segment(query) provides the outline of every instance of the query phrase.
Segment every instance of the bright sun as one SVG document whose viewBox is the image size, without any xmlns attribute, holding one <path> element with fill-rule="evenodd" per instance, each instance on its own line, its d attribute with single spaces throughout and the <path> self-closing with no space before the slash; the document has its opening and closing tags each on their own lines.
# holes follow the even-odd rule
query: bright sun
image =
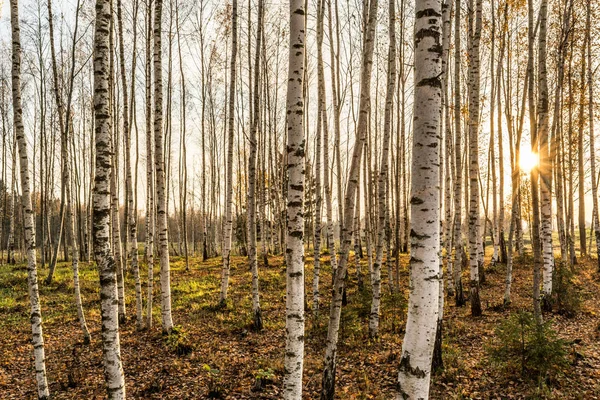
<svg viewBox="0 0 600 400">
<path fill-rule="evenodd" d="M 520 155 L 520 167 L 523 172 L 528 173 L 536 166 L 538 165 L 538 154 L 533 152 L 528 149 L 522 149 Z"/>
</svg>

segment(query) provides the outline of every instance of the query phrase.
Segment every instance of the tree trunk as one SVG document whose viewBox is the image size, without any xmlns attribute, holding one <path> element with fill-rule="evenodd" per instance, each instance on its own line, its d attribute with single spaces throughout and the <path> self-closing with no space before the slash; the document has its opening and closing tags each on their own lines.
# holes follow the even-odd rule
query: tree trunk
<svg viewBox="0 0 600 400">
<path fill-rule="evenodd" d="M 552 158 L 549 152 L 549 109 L 547 67 L 546 59 L 547 55 L 546 49 L 547 31 L 547 13 L 548 5 L 547 0 L 542 0 L 540 8 L 538 54 L 538 98 L 537 119 L 538 127 L 537 131 L 539 147 L 540 204 L 541 234 L 543 265 L 543 300 L 545 309 L 551 310 L 550 297 L 552 293 L 552 280 L 554 259 L 552 237 Z"/>
<path fill-rule="evenodd" d="M 381 295 L 381 267 L 383 259 L 383 255 L 384 241 L 386 240 L 385 227 L 387 208 L 386 200 L 387 196 L 387 191 L 389 152 L 392 124 L 392 118 L 394 94 L 396 82 L 396 61 L 395 0 L 390 0 L 388 6 L 389 39 L 388 56 L 388 64 L 387 87 L 384 120 L 384 127 L 381 160 L 381 165 L 377 184 L 378 208 L 379 215 L 376 227 L 377 231 L 376 254 L 375 261 L 373 265 L 372 286 L 373 291 L 369 324 L 369 332 L 371 337 L 377 337 L 379 333 L 379 319 Z M 388 277 L 392 282 L 392 275 Z"/>
<path fill-rule="evenodd" d="M 461 150 L 462 135 L 461 124 L 461 62 L 461 37 L 460 33 L 461 19 L 461 11 L 460 0 L 456 0 L 454 28 L 455 33 L 454 40 L 454 111 L 454 133 L 455 137 L 454 150 L 455 163 L 454 180 L 454 266 L 455 298 L 457 306 L 462 306 L 465 302 L 462 283 L 462 255 L 463 251 L 462 228 L 462 160 L 463 154 Z"/>
<path fill-rule="evenodd" d="M 469 210 L 469 250 L 471 314 L 477 316 L 481 315 L 481 304 L 479 294 L 479 250 L 481 240 L 479 206 L 479 150 L 478 146 L 479 140 L 480 72 L 480 56 L 479 51 L 482 21 L 482 0 L 475 0 L 475 13 L 474 30 L 470 31 L 470 43 L 469 86 L 469 179 L 470 183 Z M 472 21 L 473 8 L 471 6 L 469 19 Z M 471 5 L 474 0 L 470 0 Z M 472 27 L 472 22 L 468 25 Z"/>
<path fill-rule="evenodd" d="M 155 208 L 154 199 L 154 170 L 153 166 L 154 162 L 153 150 L 152 123 L 151 60 L 152 14 L 152 9 L 149 2 L 147 3 L 146 18 L 146 47 L 145 96 L 146 100 L 145 104 L 146 110 L 146 173 L 147 181 L 146 218 L 145 225 L 146 233 L 145 254 L 148 271 L 147 299 L 146 328 L 152 329 L 153 280 L 154 271 L 154 240 L 155 218 L 154 212 Z"/>
<path fill-rule="evenodd" d="M 109 60 L 111 48 L 109 46 L 109 34 L 112 16 L 110 2 L 106 0 L 97 0 L 96 7 L 96 20 L 94 40 L 94 83 L 96 168 L 95 173 L 95 183 L 93 197 L 93 236 L 95 257 L 99 271 L 101 291 L 101 306 L 104 372 L 106 381 L 108 398 L 118 400 L 125 399 L 125 384 L 120 352 L 118 313 L 117 307 L 116 266 L 110 247 L 110 214 L 111 206 L 110 183 L 112 167 L 111 130 L 112 111 L 110 106 L 109 91 Z"/>
<path fill-rule="evenodd" d="M 542 320 L 540 297 L 540 275 L 543 262 L 540 235 L 540 219 L 539 196 L 538 182 L 539 178 L 539 171 L 538 167 L 534 167 L 531 171 L 530 175 L 531 187 L 531 196 L 532 220 L 531 229 L 532 245 L 534 257 L 533 298 L 533 304 L 534 316 L 537 322 L 541 324 Z M 532 153 L 537 154 L 539 150 L 539 145 L 536 122 L 536 114 L 534 100 L 534 58 L 533 51 L 535 36 L 534 27 L 533 4 L 533 0 L 528 0 L 528 58 L 527 73 L 529 77 L 527 90 L 528 94 L 529 112 Z"/>
<path fill-rule="evenodd" d="M 333 400 L 335 392 L 335 378 L 337 349 L 344 284 L 347 272 L 347 266 L 350 246 L 352 242 L 353 222 L 355 211 L 355 204 L 358 188 L 358 180 L 361 164 L 361 159 L 368 127 L 370 103 L 371 74 L 373 61 L 374 39 L 377 20 L 376 16 L 377 6 L 377 0 L 370 0 L 369 6 L 364 7 L 368 14 L 365 18 L 367 22 L 362 53 L 362 62 L 360 83 L 361 87 L 360 96 L 360 110 L 357 128 L 357 135 L 354 147 L 345 195 L 343 211 L 344 215 L 341 233 L 341 244 L 339 264 L 334 276 L 333 289 L 333 297 L 331 302 L 323 376 L 321 396 L 321 400 Z"/>
<path fill-rule="evenodd" d="M 592 65 L 591 17 L 591 5 L 589 1 L 587 4 L 586 28 L 587 52 L 587 82 L 589 98 L 588 105 L 590 158 L 592 190 L 593 207 L 596 211 L 593 216 L 593 221 L 596 244 L 597 266 L 598 271 L 600 272 L 600 223 L 598 215 L 598 196 L 595 153 L 594 116 L 593 78 Z"/>
<path fill-rule="evenodd" d="M 31 196 L 27 143 L 23 121 L 23 115 L 21 91 L 21 48 L 18 5 L 18 0 L 10 0 L 11 11 L 12 45 L 12 79 L 13 125 L 19 151 L 23 213 L 24 217 L 24 232 L 28 263 L 27 267 L 28 275 L 27 279 L 31 310 L 30 317 L 32 332 L 32 340 L 37 387 L 38 399 L 48 400 L 50 396 L 46 375 L 44 343 L 41 310 L 38 287 L 36 260 L 35 237 L 35 222 Z"/>
<path fill-rule="evenodd" d="M 442 47 L 436 46 L 442 33 L 442 5 L 440 0 L 432 1 L 418 0 L 415 7 L 415 80 L 414 133 L 412 159 L 411 198 L 411 255 L 410 276 L 411 284 L 405 337 L 403 343 L 399 375 L 399 385 L 400 399 L 425 399 L 429 397 L 429 392 L 432 356 L 437 325 L 440 277 L 439 264 L 440 241 L 439 178 L 439 131 L 440 127 L 442 86 L 440 78 L 442 74 Z"/>
<path fill-rule="evenodd" d="M 253 100 L 254 104 L 252 108 L 253 114 L 251 118 L 252 123 L 249 140 L 250 150 L 248 165 L 248 193 L 247 197 L 248 229 L 248 253 L 249 265 L 252 275 L 252 317 L 255 330 L 262 330 L 263 325 L 259 294 L 259 284 L 257 254 L 257 227 L 256 208 L 257 158 L 258 141 L 257 137 L 260 112 L 260 60 L 263 23 L 264 5 L 264 0 L 259 0 L 258 7 L 258 15 L 256 39 L 256 50 L 255 59 Z"/>
<path fill-rule="evenodd" d="M 222 254 L 223 262 L 221 282 L 220 303 L 223 307 L 226 304 L 230 270 L 230 259 L 232 235 L 232 213 L 233 179 L 233 159 L 235 112 L 235 98 L 237 47 L 237 0 L 232 0 L 232 20 L 231 24 L 232 42 L 232 50 L 230 58 L 230 74 L 228 107 L 227 138 L 227 162 L 226 169 L 227 173 L 226 180 L 225 209 L 223 235 L 223 245 Z"/>
<path fill-rule="evenodd" d="M 120 69 L 122 85 L 123 101 L 123 132 L 125 144 L 125 156 L 124 154 L 125 168 L 126 204 L 127 231 L 130 254 L 126 257 L 131 259 L 131 268 L 134 273 L 136 301 L 136 322 L 138 329 L 142 327 L 143 322 L 142 317 L 142 308 L 141 285 L 139 273 L 136 217 L 135 213 L 131 157 L 131 126 L 129 118 L 129 108 L 124 51 L 124 34 L 122 18 L 122 0 L 117 0 L 117 15 L 119 31 L 119 49 Z"/>
<path fill-rule="evenodd" d="M 118 119 L 116 116 L 117 111 L 114 81 L 114 58 L 111 50 L 109 61 L 109 100 L 113 119 L 111 122 L 111 136 L 112 161 L 111 166 L 113 170 L 110 176 L 111 210 L 112 250 L 117 270 L 117 282 L 118 304 L 119 323 L 124 324 L 126 320 L 125 289 L 121 233 L 118 186 L 118 163 L 119 157 L 118 153 L 119 145 L 117 123 Z M 109 48 L 114 49 L 114 22 L 111 17 L 111 25 L 109 33 Z M 113 1 L 111 0 L 110 3 L 111 14 L 114 14 L 113 5 Z"/>
<path fill-rule="evenodd" d="M 162 69 L 161 27 L 162 15 L 162 0 L 156 0 L 155 6 L 154 35 L 154 123 L 155 152 L 154 158 L 156 185 L 156 193 L 158 242 L 158 253 L 161 270 L 160 276 L 161 290 L 161 302 L 162 328 L 164 333 L 170 333 L 173 327 L 171 311 L 170 270 L 168 242 L 167 207 L 167 197 L 164 153 L 163 120 Z"/>
<path fill-rule="evenodd" d="M 290 30 L 289 61 L 287 93 L 287 166 L 288 173 L 287 196 L 287 216 L 286 265 L 287 269 L 286 290 L 286 347 L 284 364 L 285 368 L 283 398 L 287 400 L 300 400 L 302 396 L 302 386 L 304 343 L 304 247 L 303 242 L 304 226 L 303 209 L 305 174 L 305 142 L 303 126 L 304 110 L 303 88 L 304 84 L 305 28 L 306 24 L 305 15 L 305 0 L 291 0 L 290 5 Z"/>
</svg>

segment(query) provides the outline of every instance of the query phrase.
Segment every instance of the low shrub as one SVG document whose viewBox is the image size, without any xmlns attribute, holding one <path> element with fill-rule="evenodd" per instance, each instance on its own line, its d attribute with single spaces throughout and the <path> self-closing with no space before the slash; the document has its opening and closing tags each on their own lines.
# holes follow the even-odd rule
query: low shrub
<svg viewBox="0 0 600 400">
<path fill-rule="evenodd" d="M 556 312 L 569 318 L 575 317 L 580 310 L 582 302 L 580 293 L 575 283 L 575 274 L 571 269 L 566 267 L 562 261 L 557 261 L 554 269 L 553 278 L 553 302 L 556 306 Z"/>
<path fill-rule="evenodd" d="M 531 313 L 521 311 L 511 316 L 496 328 L 496 337 L 492 344 L 487 350 L 492 361 L 510 372 L 520 372 L 523 377 L 535 379 L 541 384 L 549 380 L 553 375 L 561 373 L 564 367 L 568 365 L 566 342 L 558 337 L 548 321 L 541 324 L 537 323 Z"/>
</svg>

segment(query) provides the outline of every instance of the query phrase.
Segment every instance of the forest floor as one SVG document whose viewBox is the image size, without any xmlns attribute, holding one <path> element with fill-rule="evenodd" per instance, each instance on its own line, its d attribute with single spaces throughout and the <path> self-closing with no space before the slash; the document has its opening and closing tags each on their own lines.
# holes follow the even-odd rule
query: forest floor
<svg viewBox="0 0 600 400">
<path fill-rule="evenodd" d="M 233 257 L 228 306 L 224 309 L 217 309 L 220 280 L 220 257 L 203 262 L 192 257 L 189 272 L 181 258 L 173 257 L 171 262 L 173 317 L 179 334 L 169 339 L 161 334 L 158 278 L 154 285 L 154 329 L 138 331 L 135 326 L 135 299 L 132 276 L 127 276 L 127 299 L 128 323 L 121 327 L 121 349 L 128 397 L 134 399 L 209 399 L 209 390 L 220 392 L 225 399 L 281 399 L 285 337 L 285 268 L 280 257 L 269 257 L 269 266 L 260 265 L 260 283 L 264 330 L 258 333 L 251 329 L 251 277 L 245 257 Z M 561 399 L 600 399 L 600 342 L 597 331 L 600 312 L 600 284 L 593 261 L 584 258 L 576 267 L 575 284 L 583 299 L 581 310 L 572 318 L 550 313 L 544 315 L 561 337 L 569 341 L 569 364 L 546 385 L 541 386 L 519 373 L 510 373 L 492 363 L 486 349 L 493 343 L 495 328 L 513 312 L 531 309 L 532 266 L 530 258 L 515 261 L 512 305 L 507 309 L 496 306 L 503 302 L 505 267 L 500 265 L 487 269 L 487 281 L 481 288 L 483 317 L 472 318 L 468 306 L 456 307 L 452 298 L 445 301 L 444 352 L 445 369 L 432 377 L 431 399 L 507 399 L 536 398 Z M 105 399 L 103 378 L 98 280 L 95 267 L 81 263 L 82 296 L 92 342 L 84 346 L 74 306 L 70 264 L 60 263 L 53 284 L 40 286 L 48 378 L 53 399 Z M 400 273 L 401 295 L 389 295 L 385 270 L 380 339 L 369 340 L 370 290 L 358 289 L 356 269 L 352 267 L 349 274 L 348 305 L 343 309 L 338 358 L 336 399 L 395 399 L 397 377 L 406 313 L 408 259 L 403 255 Z M 0 266 L 0 396 L 2 400 L 35 398 L 35 391 L 25 265 Z M 304 370 L 304 399 L 318 399 L 320 385 L 329 307 L 331 272 L 326 254 L 322 271 L 322 309 L 317 318 L 306 312 L 306 340 Z M 313 258 L 307 257 L 307 288 L 311 287 Z M 48 270 L 40 270 L 40 283 Z M 265 378 L 263 385 L 256 384 L 259 377 Z M 468 270 L 463 281 L 468 282 Z"/>
</svg>

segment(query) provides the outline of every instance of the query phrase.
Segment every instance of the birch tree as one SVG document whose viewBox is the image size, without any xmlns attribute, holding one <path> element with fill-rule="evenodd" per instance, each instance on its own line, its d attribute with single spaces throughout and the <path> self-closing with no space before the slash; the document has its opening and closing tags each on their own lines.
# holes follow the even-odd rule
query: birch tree
<svg viewBox="0 0 600 400">
<path fill-rule="evenodd" d="M 151 59 L 152 7 L 151 0 L 146 3 L 147 10 L 146 11 L 146 54 L 145 77 L 145 101 L 146 123 L 146 180 L 147 184 L 146 189 L 147 194 L 146 199 L 146 219 L 145 223 L 146 233 L 145 254 L 148 272 L 146 327 L 152 329 L 153 280 L 154 272 L 154 238 L 155 218 L 154 211 L 155 207 L 154 200 L 154 169 L 152 125 L 152 98 Z"/>
<path fill-rule="evenodd" d="M 375 261 L 373 265 L 372 285 L 373 291 L 369 324 L 369 332 L 371 337 L 377 337 L 379 328 L 379 320 L 381 293 L 381 267 L 383 259 L 383 252 L 385 236 L 387 205 L 386 201 L 387 195 L 387 190 L 389 154 L 390 141 L 391 137 L 393 104 L 396 81 L 396 61 L 395 0 L 390 0 L 388 6 L 388 34 L 389 38 L 388 53 L 388 63 L 387 86 L 384 120 L 384 125 L 383 140 L 381 158 L 381 165 L 377 185 L 378 207 L 377 236 Z M 392 276 L 389 276 L 390 282 L 392 281 Z"/>
<path fill-rule="evenodd" d="M 454 103 L 453 107 L 454 115 L 454 133 L 455 137 L 454 148 L 455 165 L 454 178 L 454 263 L 454 280 L 456 305 L 460 306 L 464 305 L 465 299 L 464 300 L 462 281 L 462 258 L 463 252 L 462 227 L 462 158 L 461 111 L 461 37 L 460 33 L 461 19 L 461 7 L 460 0 L 456 0 L 454 28 L 455 33 L 454 38 Z"/>
<path fill-rule="evenodd" d="M 538 60 L 538 96 L 537 119 L 538 126 L 537 131 L 539 147 L 540 206 L 541 228 L 540 237 L 542 246 L 543 268 L 543 297 L 545 308 L 550 308 L 550 298 L 552 291 L 552 285 L 553 265 L 554 261 L 552 239 L 552 158 L 549 153 L 549 110 L 547 65 L 546 61 L 547 53 L 547 21 L 548 5 L 547 0 L 542 0 L 540 4 L 539 19 Z"/>
<path fill-rule="evenodd" d="M 287 145 L 286 149 L 288 178 L 287 189 L 286 287 L 286 341 L 284 367 L 285 371 L 283 387 L 283 399 L 288 400 L 300 400 L 302 396 L 302 386 L 304 347 L 304 245 L 303 241 L 304 229 L 303 207 L 304 197 L 305 170 L 304 105 L 303 91 L 305 71 L 304 60 L 305 56 L 306 18 L 305 0 L 290 0 L 290 37 L 287 94 Z"/>
<path fill-rule="evenodd" d="M 263 23 L 264 7 L 263 0 L 259 0 L 258 7 L 258 15 L 256 39 L 256 49 L 254 74 L 253 107 L 252 124 L 249 137 L 250 151 L 248 163 L 248 191 L 247 198 L 248 228 L 248 254 L 249 264 L 252 275 L 252 313 L 254 328 L 261 331 L 263 324 L 259 296 L 259 284 L 257 254 L 257 236 L 256 232 L 257 228 L 256 213 L 256 189 L 257 177 L 256 179 L 258 141 L 257 137 L 260 112 L 260 55 L 262 51 L 261 47 Z M 261 230 L 264 232 L 264 224 Z"/>
<path fill-rule="evenodd" d="M 118 400 L 125 399 L 125 390 L 124 375 L 121 361 L 117 301 L 116 272 L 116 266 L 110 246 L 110 216 L 111 204 L 110 183 L 112 168 L 111 129 L 112 111 L 110 107 L 109 92 L 109 59 L 110 55 L 109 38 L 109 33 L 112 17 L 110 2 L 106 0 L 96 0 L 96 17 L 94 41 L 94 105 L 95 127 L 95 182 L 93 194 L 93 235 L 95 259 L 98 266 L 100 281 L 101 308 L 104 374 L 106 382 L 108 398 L 112 400 Z"/>
<path fill-rule="evenodd" d="M 408 315 L 399 372 L 399 399 L 426 399 L 429 395 L 432 356 L 437 324 L 440 279 L 439 260 L 440 255 L 439 164 L 439 147 L 442 87 L 441 77 L 442 41 L 442 2 L 438 0 L 417 0 L 415 6 L 415 83 L 413 124 L 414 128 L 411 189 L 411 249 L 410 276 L 411 284 L 408 309 Z"/>
<path fill-rule="evenodd" d="M 161 306 L 162 326 L 163 332 L 170 333 L 173 327 L 171 311 L 170 268 L 168 243 L 167 206 L 166 176 L 165 169 L 163 124 L 162 61 L 162 0 L 155 0 L 154 27 L 154 131 L 154 156 L 156 191 L 156 202 L 158 241 L 158 253 L 161 272 L 160 276 L 161 292 Z"/>
<path fill-rule="evenodd" d="M 471 314 L 476 317 L 482 314 L 479 293 L 479 249 L 482 238 L 480 237 L 479 192 L 479 139 L 480 85 L 480 45 L 482 22 L 482 0 L 475 0 L 475 10 L 471 6 L 469 11 L 471 21 L 473 12 L 475 12 L 474 28 L 470 33 L 469 56 L 470 60 L 469 69 L 469 142 L 469 190 L 469 249 L 470 283 Z M 469 0 L 472 6 L 474 0 Z M 472 22 L 468 25 L 472 27 Z"/>
<path fill-rule="evenodd" d="M 225 207 L 223 237 L 223 244 L 222 257 L 223 261 L 221 281 L 220 303 L 222 307 L 226 304 L 230 269 L 230 258 L 232 235 L 232 227 L 233 223 L 232 216 L 233 178 L 233 160 L 235 117 L 234 113 L 235 109 L 235 97 L 237 46 L 237 0 L 232 0 L 231 19 L 232 50 L 230 57 L 230 70 L 229 93 L 227 132 L 227 146 L 225 194 Z"/>
<path fill-rule="evenodd" d="M 594 83 L 593 79 L 592 62 L 591 19 L 591 5 L 589 1 L 587 4 L 586 28 L 587 54 L 587 82 L 589 98 L 588 103 L 589 131 L 590 160 L 591 172 L 593 207 L 596 212 L 593 213 L 593 224 L 596 243 L 597 267 L 600 272 L 600 221 L 598 207 L 598 192 L 596 176 L 595 144 L 594 129 L 594 104 L 593 89 Z"/>
<path fill-rule="evenodd" d="M 36 260 L 35 237 L 35 228 L 34 213 L 31 196 L 31 185 L 29 167 L 29 158 L 23 120 L 23 114 L 21 90 L 21 62 L 22 56 L 20 32 L 18 0 L 10 0 L 10 14 L 12 38 L 12 89 L 13 111 L 13 127 L 19 151 L 23 215 L 23 219 L 27 257 L 27 275 L 28 291 L 30 302 L 30 317 L 32 333 L 32 340 L 38 399 L 43 400 L 48 400 L 50 396 L 46 374 L 44 341 L 43 334 L 41 308 L 39 296 Z M 17 199 L 13 193 L 13 204 Z"/>
<path fill-rule="evenodd" d="M 357 196 L 362 154 L 366 139 L 371 101 L 370 96 L 372 66 L 373 62 L 374 39 L 377 20 L 377 0 L 370 0 L 369 4 L 364 6 L 363 10 L 369 14 L 363 17 L 367 23 L 365 27 L 365 37 L 363 42 L 360 84 L 361 88 L 359 106 L 359 114 L 356 140 L 352 154 L 352 159 L 348 175 L 348 182 L 346 187 L 343 210 L 344 217 L 342 222 L 340 256 L 338 265 L 333 278 L 333 286 L 327 337 L 324 368 L 322 381 L 321 400 L 333 400 L 335 393 L 335 378 L 337 349 L 342 303 L 349 256 L 349 250 L 352 243 L 352 238 L 355 209 L 355 201 Z"/>
<path fill-rule="evenodd" d="M 142 325 L 142 309 L 141 286 L 139 272 L 137 248 L 137 232 L 135 212 L 131 157 L 131 124 L 129 112 L 128 87 L 127 88 L 126 69 L 124 51 L 124 36 L 122 10 L 122 0 L 117 0 L 117 14 L 119 33 L 119 52 L 120 70 L 123 98 L 123 131 L 125 146 L 125 152 L 124 156 L 125 166 L 126 213 L 127 233 L 127 239 L 130 254 L 127 254 L 127 259 L 131 259 L 131 268 L 134 274 L 136 302 L 136 324 L 139 329 Z"/>
<path fill-rule="evenodd" d="M 313 300 L 312 308 L 315 315 L 318 313 L 319 303 L 320 256 L 321 248 L 321 237 L 322 229 L 321 218 L 322 200 L 321 181 L 322 159 L 321 153 L 322 151 L 322 130 L 327 129 L 323 127 L 324 99 L 324 74 L 322 50 L 324 31 L 324 17 L 325 5 L 324 0 L 318 0 L 317 5 L 316 37 L 317 45 L 317 68 L 318 90 L 318 104 L 315 145 L 315 213 L 314 236 Z M 326 166 L 324 176 L 328 174 Z M 334 253 L 331 258 L 336 258 Z M 324 152 L 328 152 L 326 146 Z"/>
</svg>

